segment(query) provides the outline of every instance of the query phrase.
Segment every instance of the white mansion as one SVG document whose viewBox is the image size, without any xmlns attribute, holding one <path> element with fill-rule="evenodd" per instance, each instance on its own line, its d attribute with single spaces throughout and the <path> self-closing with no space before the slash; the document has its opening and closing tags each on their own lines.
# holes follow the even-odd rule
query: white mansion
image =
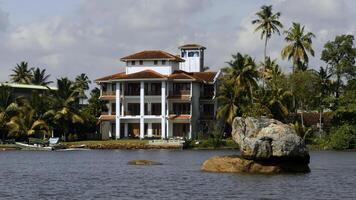
<svg viewBox="0 0 356 200">
<path fill-rule="evenodd" d="M 99 119 L 100 125 L 100 129 L 103 139 L 116 138 L 160 138 L 183 137 L 189 138 L 196 137 L 197 133 L 206 131 L 207 124 L 212 121 L 215 117 L 217 106 L 215 97 L 219 72 L 203 72 L 205 47 L 194 44 L 188 44 L 179 47 L 181 55 L 177 56 L 160 50 L 148 51 L 144 51 L 120 58 L 126 64 L 125 71 L 95 80 L 100 85 L 101 93 L 100 99 L 107 103 L 107 111 L 102 113 Z"/>
</svg>

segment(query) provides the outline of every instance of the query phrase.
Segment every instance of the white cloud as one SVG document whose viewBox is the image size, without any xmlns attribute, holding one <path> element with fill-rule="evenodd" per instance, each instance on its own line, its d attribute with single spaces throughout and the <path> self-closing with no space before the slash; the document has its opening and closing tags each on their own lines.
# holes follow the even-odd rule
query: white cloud
<svg viewBox="0 0 356 200">
<path fill-rule="evenodd" d="M 72 77 L 83 72 L 93 79 L 123 70 L 123 63 L 119 62 L 119 58 L 133 52 L 148 49 L 162 49 L 174 53 L 178 52 L 177 46 L 186 43 L 194 42 L 199 43 L 207 47 L 206 64 L 215 70 L 225 65 L 224 62 L 230 60 L 232 53 L 240 52 L 246 54 L 250 54 L 258 60 L 262 58 L 264 45 L 259 33 L 255 33 L 251 21 L 258 10 L 239 10 L 239 1 L 230 1 L 231 7 L 236 7 L 236 11 L 228 13 L 225 9 L 218 10 L 219 5 L 217 1 L 205 0 L 181 0 L 177 1 L 157 0 L 109 0 L 103 1 L 86 0 L 72 13 L 67 15 L 33 19 L 30 23 L 15 25 L 9 24 L 7 13 L 0 11 L 0 34 L 3 29 L 3 36 L 0 36 L 5 42 L 0 48 L 0 61 L 1 67 L 0 80 L 8 79 L 7 75 L 15 64 L 23 60 L 28 60 L 31 66 L 45 67 L 53 77 L 67 76 Z M 352 12 L 352 7 L 344 1 L 327 0 L 323 1 L 308 1 L 274 0 L 274 9 L 282 12 L 281 18 L 287 29 L 293 20 L 305 24 L 308 29 L 317 35 L 314 46 L 317 52 L 321 51 L 323 44 L 328 40 L 333 39 L 336 34 L 345 33 L 355 33 L 355 26 L 352 21 L 356 14 Z M 283 38 L 274 35 L 268 45 L 269 55 L 274 58 L 279 58 L 281 49 L 284 44 Z M 318 55 L 311 61 L 314 66 L 320 66 Z M 238 19 L 236 12 L 243 12 L 245 17 Z M 279 61 L 288 70 L 289 62 Z"/>
</svg>

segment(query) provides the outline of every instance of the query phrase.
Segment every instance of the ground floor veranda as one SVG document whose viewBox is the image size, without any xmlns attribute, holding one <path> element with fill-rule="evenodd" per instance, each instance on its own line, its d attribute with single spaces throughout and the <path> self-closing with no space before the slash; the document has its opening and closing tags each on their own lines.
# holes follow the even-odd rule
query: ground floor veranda
<svg viewBox="0 0 356 200">
<path fill-rule="evenodd" d="M 118 128 L 116 121 L 102 121 L 100 124 L 100 131 L 104 140 L 109 139 L 135 138 L 141 138 L 139 139 L 150 138 L 163 138 L 163 139 L 180 137 L 181 138 L 192 138 L 192 128 L 190 120 L 167 120 L 164 124 L 165 131 L 162 130 L 162 123 L 160 119 L 152 120 L 145 120 L 142 127 L 139 119 L 121 119 Z M 141 131 L 141 127 L 142 128 L 142 134 Z M 162 133 L 164 132 L 164 136 Z"/>
</svg>

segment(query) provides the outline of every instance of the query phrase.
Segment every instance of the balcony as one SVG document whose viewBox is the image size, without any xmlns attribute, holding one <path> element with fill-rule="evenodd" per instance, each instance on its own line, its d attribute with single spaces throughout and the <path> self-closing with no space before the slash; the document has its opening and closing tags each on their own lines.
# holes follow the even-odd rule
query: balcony
<svg viewBox="0 0 356 200">
<path fill-rule="evenodd" d="M 108 112 L 102 112 L 100 117 L 99 118 L 100 121 L 115 121 L 116 117 L 115 119 L 115 114 L 110 115 Z"/>
<path fill-rule="evenodd" d="M 190 100 L 191 96 L 191 91 L 189 90 L 171 90 L 173 91 L 169 91 L 169 95 L 168 98 L 171 99 L 189 100 Z"/>
<path fill-rule="evenodd" d="M 114 100 L 116 97 L 116 92 L 114 91 L 102 91 L 102 95 L 100 97 L 101 100 Z"/>
</svg>

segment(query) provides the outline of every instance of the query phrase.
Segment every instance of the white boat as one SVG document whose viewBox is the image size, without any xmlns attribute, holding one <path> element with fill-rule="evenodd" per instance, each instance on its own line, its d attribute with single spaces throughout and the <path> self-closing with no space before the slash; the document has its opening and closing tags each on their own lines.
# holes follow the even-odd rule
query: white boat
<svg viewBox="0 0 356 200">
<path fill-rule="evenodd" d="M 45 146 L 44 148 L 44 146 L 36 145 L 31 145 L 23 143 L 17 142 L 15 143 L 17 147 L 18 147 L 22 150 L 35 150 L 46 151 L 50 151 L 54 150 L 54 148 L 49 146 Z"/>
</svg>

